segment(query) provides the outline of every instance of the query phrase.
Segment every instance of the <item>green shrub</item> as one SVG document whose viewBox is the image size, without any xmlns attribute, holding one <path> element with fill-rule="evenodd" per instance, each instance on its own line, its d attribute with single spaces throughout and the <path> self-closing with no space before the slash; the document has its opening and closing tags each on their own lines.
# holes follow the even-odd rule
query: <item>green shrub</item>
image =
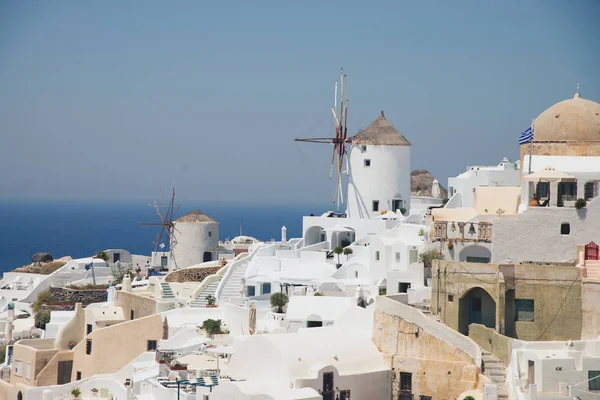
<svg viewBox="0 0 600 400">
<path fill-rule="evenodd" d="M 462 400 L 475 400 L 475 399 L 474 397 L 469 395 L 469 396 L 464 397 L 464 399 Z"/>
<path fill-rule="evenodd" d="M 6 354 L 6 346 L 4 345 L 2 346 L 0 346 L 0 364 L 4 363 Z"/>
<path fill-rule="evenodd" d="M 46 289 L 38 293 L 37 299 L 36 300 L 33 304 L 32 308 L 34 313 L 36 314 L 41 311 L 43 305 L 50 302 L 54 301 L 54 298 L 50 289 Z"/>
<path fill-rule="evenodd" d="M 432 265 L 433 260 L 443 260 L 445 256 L 441 253 L 435 250 L 428 250 L 419 254 L 419 262 L 423 263 L 425 267 L 431 267 Z"/>
<path fill-rule="evenodd" d="M 212 319 L 208 319 L 203 322 L 203 323 L 201 327 L 209 336 L 214 336 L 215 334 L 219 334 L 223 333 L 222 326 L 222 320 L 220 319 L 216 320 Z"/>
<path fill-rule="evenodd" d="M 74 398 L 78 398 L 81 394 L 81 390 L 77 387 L 71 390 L 71 394 Z"/>
<path fill-rule="evenodd" d="M 314 296 L 323 296 L 325 295 L 321 292 L 318 291 L 314 293 Z"/>
<path fill-rule="evenodd" d="M 35 314 L 35 326 L 40 329 L 44 329 L 45 331 L 46 324 L 50 322 L 51 312 L 52 311 L 46 310 L 42 310 Z"/>
<path fill-rule="evenodd" d="M 578 210 L 585 208 L 587 206 L 587 202 L 585 199 L 581 198 L 580 198 L 576 200 L 575 204 L 575 208 Z"/>
</svg>

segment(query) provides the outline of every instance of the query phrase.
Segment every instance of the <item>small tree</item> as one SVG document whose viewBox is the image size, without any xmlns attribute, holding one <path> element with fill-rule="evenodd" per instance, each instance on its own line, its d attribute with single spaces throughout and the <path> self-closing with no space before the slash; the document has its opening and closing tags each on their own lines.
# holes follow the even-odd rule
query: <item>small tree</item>
<svg viewBox="0 0 600 400">
<path fill-rule="evenodd" d="M 212 319 L 208 319 L 203 322 L 203 323 L 201 327 L 208 335 L 212 337 L 216 334 L 220 334 L 223 332 L 222 329 L 222 320 L 220 319 L 216 320 Z"/>
<path fill-rule="evenodd" d="M 100 259 L 101 259 L 108 263 L 109 259 L 108 254 L 105 252 L 107 251 L 99 250 L 95 255 L 94 257 Z"/>
<path fill-rule="evenodd" d="M 334 252 L 337 256 L 338 264 L 340 264 L 340 258 L 339 260 L 340 254 L 342 254 L 344 250 L 344 248 L 340 246 L 337 246 L 334 250 Z"/>
<path fill-rule="evenodd" d="M 586 207 L 587 206 L 587 202 L 585 199 L 581 198 L 580 198 L 576 200 L 575 204 L 575 208 L 578 210 L 580 210 Z"/>
<path fill-rule="evenodd" d="M 270 298 L 270 303 L 272 307 L 277 307 L 277 312 L 279 313 L 283 313 L 283 308 L 288 302 L 289 301 L 288 297 L 285 293 L 277 292 L 279 293 L 274 293 Z"/>
<path fill-rule="evenodd" d="M 349 255 L 353 254 L 353 252 L 352 248 L 348 247 L 347 247 L 343 249 L 343 254 L 346 255 L 348 261 L 349 258 Z"/>
<path fill-rule="evenodd" d="M 124 276 L 129 273 L 129 269 L 123 265 L 120 261 L 115 262 L 117 263 L 111 265 L 111 273 L 114 279 L 113 278 L 113 283 L 114 285 L 122 283 Z"/>
<path fill-rule="evenodd" d="M 51 312 L 48 310 L 42 310 L 35 314 L 35 326 L 40 329 L 44 329 L 45 331 L 46 324 L 50 322 Z"/>
<path fill-rule="evenodd" d="M 432 249 L 433 250 L 428 250 L 423 252 L 419 254 L 419 262 L 423 263 L 425 267 L 431 267 L 432 265 L 433 260 L 443 260 L 445 256 L 441 253 L 437 251 Z"/>
</svg>

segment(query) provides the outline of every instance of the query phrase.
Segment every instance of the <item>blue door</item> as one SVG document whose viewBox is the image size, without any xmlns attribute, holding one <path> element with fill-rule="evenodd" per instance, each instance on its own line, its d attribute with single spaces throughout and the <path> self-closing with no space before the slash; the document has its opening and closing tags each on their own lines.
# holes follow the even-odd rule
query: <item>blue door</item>
<svg viewBox="0 0 600 400">
<path fill-rule="evenodd" d="M 469 324 L 475 323 L 480 325 L 482 321 L 482 301 L 481 297 L 477 297 L 471 296 L 469 299 Z"/>
</svg>

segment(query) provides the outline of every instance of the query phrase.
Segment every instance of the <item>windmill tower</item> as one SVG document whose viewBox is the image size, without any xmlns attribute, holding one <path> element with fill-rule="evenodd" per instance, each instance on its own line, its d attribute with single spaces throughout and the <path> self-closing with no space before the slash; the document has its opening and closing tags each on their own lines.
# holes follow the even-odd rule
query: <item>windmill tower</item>
<svg viewBox="0 0 600 400">
<path fill-rule="evenodd" d="M 139 224 L 142 226 L 152 226 L 161 227 L 154 242 L 154 251 L 152 257 L 152 267 L 170 268 L 168 270 L 177 269 L 177 262 L 173 256 L 173 252 L 177 245 L 177 238 L 174 233 L 178 231 L 175 227 L 174 219 L 180 207 L 174 208 L 175 189 L 173 187 L 172 196 L 170 202 L 167 206 L 161 192 L 161 207 L 154 201 L 153 205 L 161 222 L 150 223 L 152 222 L 143 222 Z"/>
<path fill-rule="evenodd" d="M 206 262 L 215 261 L 218 257 L 219 223 L 215 220 L 199 210 L 193 210 L 174 221 L 173 239 L 177 242 L 177 247 L 171 249 L 170 255 L 172 263 L 170 261 L 169 268 L 170 271 Z"/>
<path fill-rule="evenodd" d="M 330 171 L 330 179 L 333 179 L 335 167 L 336 181 L 336 187 L 333 201 L 337 206 L 338 212 L 340 207 L 345 201 L 345 197 L 342 184 L 342 178 L 343 174 L 348 174 L 347 140 L 347 124 L 348 108 L 347 85 L 346 75 L 342 68 L 340 74 L 340 79 L 335 84 L 334 104 L 332 110 L 335 126 L 335 136 L 330 138 L 313 138 L 295 139 L 296 142 L 324 143 L 333 145 L 332 161 Z M 339 91 L 339 104 L 338 101 L 338 89 Z M 343 170 L 345 165 L 345 172 Z"/>
</svg>

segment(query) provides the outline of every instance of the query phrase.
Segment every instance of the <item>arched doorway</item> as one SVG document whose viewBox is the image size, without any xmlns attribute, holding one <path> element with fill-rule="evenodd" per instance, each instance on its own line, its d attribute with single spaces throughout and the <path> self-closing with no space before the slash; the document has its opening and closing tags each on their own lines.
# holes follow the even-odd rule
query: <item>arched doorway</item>
<svg viewBox="0 0 600 400">
<path fill-rule="evenodd" d="M 309 246 L 318 243 L 323 242 L 327 240 L 326 232 L 324 230 L 321 226 L 310 226 L 306 231 L 304 238 L 304 242 L 305 246 Z"/>
<path fill-rule="evenodd" d="M 485 247 L 476 245 L 471 245 L 473 246 L 468 246 L 461 250 L 459 254 L 459 260 L 463 262 L 486 263 L 490 263 L 491 259 L 491 254 L 490 250 Z"/>
<path fill-rule="evenodd" d="M 23 400 L 23 395 L 21 391 L 19 391 L 17 395 L 17 400 Z"/>
<path fill-rule="evenodd" d="M 490 328 L 495 328 L 496 320 L 496 304 L 493 298 L 483 289 L 479 287 L 475 287 L 466 292 L 461 298 L 459 302 L 459 332 L 465 335 L 468 335 L 468 326 L 473 323 L 483 325 Z"/>
<path fill-rule="evenodd" d="M 203 257 L 203 262 L 208 262 L 212 261 L 212 253 L 210 252 L 204 252 Z"/>
</svg>

